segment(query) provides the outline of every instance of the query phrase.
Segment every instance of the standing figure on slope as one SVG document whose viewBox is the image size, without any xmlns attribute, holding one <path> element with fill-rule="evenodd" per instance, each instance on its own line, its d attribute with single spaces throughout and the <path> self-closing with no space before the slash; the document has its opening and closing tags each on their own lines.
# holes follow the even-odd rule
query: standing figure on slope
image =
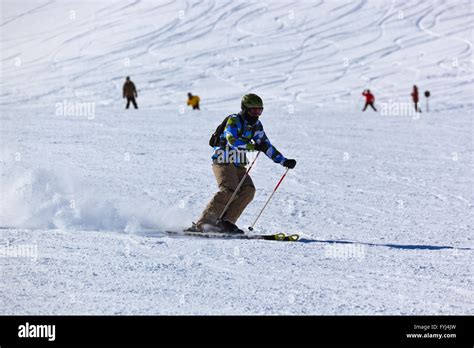
<svg viewBox="0 0 474 348">
<path fill-rule="evenodd" d="M 251 151 L 261 151 L 276 163 L 291 169 L 295 167 L 296 163 L 295 159 L 287 159 L 271 144 L 259 119 L 263 111 L 263 100 L 255 94 L 248 94 L 243 96 L 241 103 L 241 111 L 236 114 L 232 114 L 226 118 L 218 128 L 211 139 L 210 144 L 214 149 L 212 169 L 219 189 L 204 210 L 198 222 L 186 231 L 201 232 L 244 233 L 235 224 L 246 207 L 252 201 L 256 189 L 245 167 L 248 163 L 246 152 Z M 242 179 L 244 180 L 233 201 L 229 202 Z M 228 207 L 224 215 L 220 218 L 228 202 Z"/>
<path fill-rule="evenodd" d="M 131 101 L 135 109 L 139 109 L 138 108 L 135 98 L 137 98 L 138 97 L 136 88 L 133 82 L 131 81 L 129 76 L 127 76 L 125 82 L 123 86 L 123 98 L 127 99 L 126 109 L 128 109 Z"/>
<path fill-rule="evenodd" d="M 200 106 L 199 105 L 200 101 L 200 97 L 196 95 L 192 95 L 192 93 L 188 93 L 188 99 L 187 104 L 188 106 L 192 106 L 193 110 L 200 110 Z"/>
<path fill-rule="evenodd" d="M 378 111 L 377 110 L 374 105 L 375 98 L 374 96 L 369 89 L 367 89 L 363 91 L 362 95 L 365 96 L 366 100 L 365 106 L 364 107 L 362 111 L 364 111 L 365 113 L 366 108 L 370 105 L 374 111 Z"/>
<path fill-rule="evenodd" d="M 421 110 L 418 105 L 419 99 L 418 87 L 415 84 L 413 87 L 413 90 L 411 94 L 415 109 L 416 112 L 420 112 L 421 114 Z"/>
</svg>

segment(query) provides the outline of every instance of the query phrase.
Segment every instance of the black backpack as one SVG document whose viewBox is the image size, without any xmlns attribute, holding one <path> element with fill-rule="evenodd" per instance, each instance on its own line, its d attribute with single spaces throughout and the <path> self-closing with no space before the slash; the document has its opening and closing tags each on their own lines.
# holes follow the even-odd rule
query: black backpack
<svg viewBox="0 0 474 348">
<path fill-rule="evenodd" d="M 214 133 L 212 134 L 208 144 L 212 147 L 224 145 L 222 143 L 221 136 L 224 131 L 228 121 L 230 117 L 234 115 L 230 115 L 226 117 L 216 129 Z M 243 121 L 239 113 L 238 115 L 243 125 Z M 239 133 L 239 136 L 241 136 L 241 133 Z"/>
</svg>

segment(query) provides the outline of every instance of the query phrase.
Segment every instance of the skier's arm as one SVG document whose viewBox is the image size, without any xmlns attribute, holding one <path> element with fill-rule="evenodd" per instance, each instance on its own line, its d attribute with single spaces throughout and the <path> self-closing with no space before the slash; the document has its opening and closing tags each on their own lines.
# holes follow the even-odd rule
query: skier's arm
<svg viewBox="0 0 474 348">
<path fill-rule="evenodd" d="M 263 127 L 260 123 L 254 135 L 253 139 L 256 145 L 256 148 L 264 153 L 268 157 L 276 163 L 283 164 L 286 159 L 271 143 L 263 129 Z"/>
<path fill-rule="evenodd" d="M 236 150 L 240 150 L 255 151 L 255 146 L 251 142 L 244 141 L 238 137 L 239 129 L 242 125 L 238 117 L 230 117 L 227 122 L 226 127 L 224 131 L 224 135 L 230 148 Z"/>
</svg>

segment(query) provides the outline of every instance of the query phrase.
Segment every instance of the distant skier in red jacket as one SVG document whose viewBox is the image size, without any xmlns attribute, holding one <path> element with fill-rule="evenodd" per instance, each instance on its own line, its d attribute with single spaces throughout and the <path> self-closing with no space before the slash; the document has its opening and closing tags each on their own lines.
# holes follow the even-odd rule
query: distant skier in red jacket
<svg viewBox="0 0 474 348">
<path fill-rule="evenodd" d="M 411 93 L 412 99 L 414 103 L 415 109 L 416 112 L 420 112 L 421 114 L 421 109 L 418 107 L 419 97 L 418 89 L 416 85 L 414 85 L 413 88 L 413 92 Z"/>
<path fill-rule="evenodd" d="M 369 89 L 365 90 L 364 90 L 362 94 L 366 98 L 366 102 L 364 107 L 362 111 L 365 111 L 368 106 L 370 105 L 374 111 L 378 111 L 377 110 L 374 106 L 375 97 L 374 96 L 370 91 Z"/>
</svg>

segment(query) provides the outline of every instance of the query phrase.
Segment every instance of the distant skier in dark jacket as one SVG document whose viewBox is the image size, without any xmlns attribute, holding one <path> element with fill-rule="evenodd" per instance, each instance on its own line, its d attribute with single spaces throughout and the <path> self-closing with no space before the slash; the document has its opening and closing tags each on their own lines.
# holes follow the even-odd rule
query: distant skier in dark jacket
<svg viewBox="0 0 474 348">
<path fill-rule="evenodd" d="M 415 84 L 413 87 L 413 90 L 411 94 L 413 102 L 414 102 L 415 111 L 421 113 L 421 109 L 418 107 L 419 97 L 418 87 Z"/>
<path fill-rule="evenodd" d="M 375 98 L 373 94 L 371 93 L 369 89 L 363 91 L 362 95 L 365 96 L 366 100 L 365 106 L 364 107 L 362 111 L 365 111 L 368 106 L 370 105 L 374 111 L 378 111 L 377 110 L 374 105 Z"/>
<path fill-rule="evenodd" d="M 243 96 L 241 103 L 241 112 L 230 115 L 220 137 L 219 145 L 214 147 L 214 153 L 212 157 L 213 163 L 212 167 L 219 189 L 204 210 L 199 220 L 187 231 L 202 232 L 208 231 L 234 233 L 244 233 L 235 224 L 246 207 L 253 199 L 255 192 L 255 187 L 250 176 L 246 176 L 243 183 L 233 201 L 231 203 L 220 221 L 219 218 L 240 182 L 246 173 L 247 158 L 244 154 L 248 151 L 261 151 L 276 163 L 288 168 L 295 168 L 296 160 L 285 158 L 270 142 L 259 119 L 263 111 L 263 100 L 255 94 L 248 94 Z"/>
<path fill-rule="evenodd" d="M 123 98 L 127 99 L 126 109 L 128 109 L 131 101 L 135 109 L 139 109 L 138 108 L 135 98 L 137 98 L 138 97 L 135 85 L 134 84 L 130 79 L 131 78 L 127 76 L 125 82 L 123 86 Z"/>
</svg>

